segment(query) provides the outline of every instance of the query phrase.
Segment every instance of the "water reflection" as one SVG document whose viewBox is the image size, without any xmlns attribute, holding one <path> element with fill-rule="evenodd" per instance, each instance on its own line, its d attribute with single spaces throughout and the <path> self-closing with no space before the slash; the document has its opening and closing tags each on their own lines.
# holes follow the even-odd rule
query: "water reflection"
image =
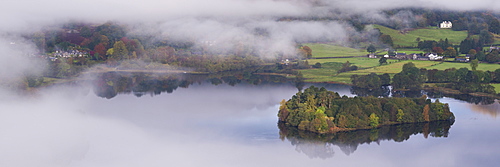
<svg viewBox="0 0 500 167">
<path fill-rule="evenodd" d="M 487 115 L 488 115 L 495 118 L 500 114 L 500 101 L 492 104 L 486 105 L 469 105 L 472 111 Z"/>
<path fill-rule="evenodd" d="M 191 85 L 197 83 L 209 83 L 214 85 L 225 84 L 233 86 L 237 84 L 244 83 L 256 85 L 261 84 L 274 84 L 293 83 L 294 81 L 280 75 L 257 75 L 250 72 L 240 71 L 242 72 L 230 72 L 207 75 L 197 74 L 176 74 L 140 73 L 111 72 L 103 73 L 96 73 L 91 77 L 94 78 L 92 82 L 94 90 L 97 96 L 110 99 L 120 94 L 133 94 L 138 97 L 149 94 L 151 96 L 160 94 L 165 92 L 168 93 L 173 93 L 178 87 L 187 88 Z M 294 83 L 295 85 L 300 86 L 300 83 Z M 301 86 L 296 88 L 300 90 Z"/>
<path fill-rule="evenodd" d="M 334 153 L 333 146 L 338 146 L 343 153 L 347 155 L 354 153 L 360 144 L 369 144 L 374 142 L 378 144 L 382 141 L 386 140 L 389 141 L 402 142 L 408 140 L 412 135 L 423 134 L 424 138 L 433 137 L 448 137 L 449 131 L 454 122 L 446 121 L 434 121 L 436 122 L 425 123 L 405 124 L 389 126 L 384 126 L 378 129 L 366 130 L 360 130 L 344 132 L 339 132 L 332 134 L 319 134 L 311 132 L 299 130 L 299 128 L 287 126 L 282 123 L 278 123 L 278 127 L 280 131 L 280 138 L 283 140 L 288 140 L 294 147 L 295 145 L 297 151 L 305 154 L 310 158 L 319 158 L 324 159 L 333 157 Z"/>
<path fill-rule="evenodd" d="M 449 97 L 470 103 L 475 104 L 485 105 L 489 105 L 495 103 L 495 98 L 490 97 L 478 96 L 474 96 L 467 94 L 448 94 L 440 92 L 426 91 L 422 90 L 412 91 L 395 91 L 391 90 L 389 86 L 385 86 L 378 89 L 368 89 L 356 87 L 351 87 L 349 92 L 358 96 L 366 96 L 383 97 L 387 97 L 391 96 L 396 97 L 402 97 L 417 98 L 421 97 L 425 95 L 431 98 L 438 98 Z"/>
<path fill-rule="evenodd" d="M 493 104 L 495 101 L 495 99 L 490 97 L 478 96 L 474 96 L 466 94 L 461 94 L 457 95 L 451 94 L 446 94 L 439 92 L 428 92 L 427 95 L 432 98 L 436 98 L 449 97 L 459 100 L 466 101 L 466 102 L 474 104 L 487 105 Z"/>
<path fill-rule="evenodd" d="M 243 83 L 255 85 L 264 84 L 294 84 L 299 91 L 305 86 L 304 81 L 296 78 L 290 79 L 281 75 L 260 75 L 256 74 L 251 71 L 239 71 L 237 72 L 227 72 L 207 75 L 195 74 L 181 74 L 175 73 L 169 74 L 147 73 L 114 72 L 100 73 L 94 73 L 92 82 L 94 90 L 97 96 L 110 99 L 120 94 L 132 94 L 138 97 L 148 94 L 152 96 L 164 93 L 173 93 L 178 87 L 187 88 L 191 85 L 197 83 L 209 83 L 214 85 L 227 84 L 232 86 Z M 344 94 L 353 94 L 359 96 L 392 97 L 406 97 L 417 98 L 426 95 L 431 98 L 451 97 L 460 100 L 475 104 L 489 105 L 495 102 L 495 98 L 487 97 L 475 96 L 464 94 L 456 95 L 437 92 L 415 91 L 393 91 L 387 86 L 372 90 L 335 84 L 313 84 L 313 85 L 326 88 Z M 347 89 L 351 92 L 341 92 Z"/>
</svg>

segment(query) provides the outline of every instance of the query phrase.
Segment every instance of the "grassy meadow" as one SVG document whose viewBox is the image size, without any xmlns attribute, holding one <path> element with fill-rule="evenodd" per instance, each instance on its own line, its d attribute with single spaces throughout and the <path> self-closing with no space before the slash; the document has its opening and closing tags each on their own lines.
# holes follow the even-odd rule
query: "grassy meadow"
<svg viewBox="0 0 500 167">
<path fill-rule="evenodd" d="M 308 60 L 310 64 L 314 64 L 318 62 L 322 64 L 322 68 L 316 69 L 310 69 L 300 70 L 306 79 L 307 82 L 336 82 L 350 84 L 350 75 L 366 75 L 372 73 L 382 74 L 387 73 L 391 75 L 391 76 L 401 71 L 404 64 L 411 62 L 415 64 L 419 68 L 434 69 L 443 70 L 451 68 L 455 68 L 458 69 L 464 67 L 470 69 L 470 64 L 468 63 L 443 62 L 443 63 L 436 61 L 429 61 L 409 60 L 403 61 L 388 59 L 388 64 L 380 66 L 378 60 L 380 59 L 358 58 L 333 58 L 329 59 L 314 59 Z M 341 65 L 347 61 L 359 67 L 359 69 L 355 71 L 351 71 L 338 74 L 337 75 L 337 71 L 343 66 Z M 487 71 L 493 71 L 500 68 L 500 64 L 479 64 L 478 70 Z M 498 85 L 498 89 L 500 89 L 500 85 Z"/>
<path fill-rule="evenodd" d="M 311 65 L 321 62 L 322 68 L 317 68 L 300 70 L 307 82 L 333 82 L 349 84 L 352 83 L 350 79 L 351 75 L 366 75 L 372 73 L 382 74 L 387 73 L 392 76 L 402 70 L 402 66 L 407 63 L 410 62 L 414 63 L 418 68 L 435 69 L 442 70 L 453 68 L 459 69 L 464 67 L 470 69 L 470 63 L 447 62 L 429 61 L 407 60 L 402 61 L 393 59 L 387 59 L 388 64 L 380 66 L 379 59 L 374 59 L 366 57 L 362 57 L 340 58 L 346 56 L 358 56 L 367 54 L 366 50 L 360 49 L 356 49 L 340 46 L 336 46 L 331 44 L 315 43 L 306 43 L 305 46 L 309 46 L 312 50 L 313 58 L 336 57 L 339 58 L 309 59 L 308 62 Z M 493 71 L 500 68 L 500 64 L 490 64 L 480 63 L 477 69 L 484 71 Z M 348 61 L 359 68 L 358 70 L 341 73 L 336 72 L 341 69 L 343 64 Z M 404 52 L 408 54 L 413 53 L 423 53 L 417 49 L 402 49 L 397 52 Z M 495 86 L 500 90 L 500 84 Z"/>
<path fill-rule="evenodd" d="M 361 56 L 366 55 L 369 53 L 364 49 L 358 49 L 340 46 L 332 45 L 333 44 L 315 43 L 304 43 L 306 44 L 302 44 L 302 45 L 310 47 L 312 49 L 312 53 L 313 57 L 317 58 L 326 57 L 337 57 L 356 56 Z"/>
<path fill-rule="evenodd" d="M 343 64 L 344 63 L 348 61 L 352 64 L 358 66 L 358 68 L 367 68 L 374 67 L 379 65 L 379 59 L 374 59 L 366 57 L 357 57 L 353 58 L 340 58 L 320 59 L 309 59 L 308 61 L 310 65 L 314 64 L 318 62 L 322 64 L 323 65 L 324 63 L 335 62 Z M 395 62 L 399 60 L 396 60 L 389 59 L 386 61 L 391 62 Z"/>
<path fill-rule="evenodd" d="M 309 64 L 319 62 L 322 64 L 322 68 L 318 69 L 311 69 L 301 70 L 307 82 L 334 82 L 345 83 L 350 84 L 350 75 L 366 75 L 372 73 L 382 74 L 387 73 L 391 75 L 391 76 L 401 71 L 404 64 L 411 62 L 415 64 L 419 68 L 434 69 L 443 70 L 451 68 L 455 68 L 458 69 L 463 67 L 471 69 L 470 64 L 468 63 L 441 62 L 433 61 L 423 61 L 413 60 L 401 61 L 389 59 L 387 65 L 380 66 L 378 62 L 379 59 L 357 58 L 334 58 L 330 59 L 323 59 L 309 60 Z M 354 65 L 358 66 L 360 69 L 355 71 L 351 71 L 338 74 L 336 73 L 347 60 Z M 500 68 L 500 64 L 479 64 L 477 70 L 488 71 L 494 71 Z M 500 90 L 500 84 L 496 86 Z"/>
<path fill-rule="evenodd" d="M 398 30 L 393 29 L 380 25 L 373 25 L 374 28 L 378 28 L 381 32 L 381 33 L 389 35 L 392 37 L 395 46 L 410 47 L 415 47 L 418 45 L 417 38 L 420 38 L 421 41 L 426 40 L 433 40 L 438 41 L 441 39 L 445 40 L 447 37 L 450 42 L 454 44 L 458 44 L 467 37 L 467 31 L 454 31 L 450 29 L 428 28 L 416 29 L 406 32 L 408 33 L 403 34 Z"/>
<path fill-rule="evenodd" d="M 418 49 L 398 49 L 397 52 L 399 53 L 414 54 L 412 53 L 418 54 L 423 53 L 425 52 Z M 384 51 L 377 54 L 378 55 L 383 55 L 388 54 L 388 51 Z"/>
</svg>

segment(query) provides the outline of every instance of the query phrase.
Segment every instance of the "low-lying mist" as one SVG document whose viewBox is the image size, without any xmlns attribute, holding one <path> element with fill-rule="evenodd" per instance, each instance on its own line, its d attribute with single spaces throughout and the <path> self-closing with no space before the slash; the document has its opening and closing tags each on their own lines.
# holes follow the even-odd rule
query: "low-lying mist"
<svg viewBox="0 0 500 167">
<path fill-rule="evenodd" d="M 276 128 L 275 128 L 277 104 L 280 100 L 294 93 L 296 89 L 291 86 L 263 86 L 239 85 L 235 86 L 223 85 L 199 85 L 195 84 L 188 89 L 181 88 L 172 94 L 164 94 L 160 96 L 139 98 L 132 95 L 122 95 L 109 100 L 95 96 L 91 89 L 83 87 L 61 86 L 40 91 L 29 97 L 9 95 L 2 91 L 0 109 L 0 146 L 1 166 L 130 166 L 175 166 L 228 165 L 227 161 L 234 161 L 246 166 L 252 166 L 249 159 L 244 161 L 243 156 L 230 153 L 244 151 L 243 155 L 252 156 L 260 154 L 258 150 L 278 140 Z M 263 157 L 262 164 L 271 163 L 270 159 Z M 261 143 L 261 146 L 251 146 L 247 143 Z M 269 138 L 261 138 L 269 134 L 273 136 Z"/>
</svg>

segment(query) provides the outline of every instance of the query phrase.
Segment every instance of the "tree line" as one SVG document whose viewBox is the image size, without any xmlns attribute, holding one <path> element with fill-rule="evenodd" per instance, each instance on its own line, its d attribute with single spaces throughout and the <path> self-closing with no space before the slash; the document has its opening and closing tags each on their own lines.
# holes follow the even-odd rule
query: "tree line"
<svg viewBox="0 0 500 167">
<path fill-rule="evenodd" d="M 367 75 L 352 75 L 351 78 L 352 84 L 356 87 L 367 89 L 380 89 L 380 87 L 390 85 L 395 89 L 404 90 L 417 90 L 422 89 L 422 83 L 442 83 L 440 86 L 454 89 L 464 93 L 483 92 L 481 93 L 497 94 L 493 86 L 489 85 L 489 83 L 500 83 L 500 69 L 493 71 L 485 71 L 475 70 L 470 70 L 466 68 L 462 68 L 458 69 L 452 68 L 444 70 L 418 68 L 411 62 L 403 65 L 402 71 L 394 75 L 391 82 L 390 76 L 388 74 L 378 75 L 374 73 Z M 475 63 L 471 63 L 472 67 Z"/>
</svg>

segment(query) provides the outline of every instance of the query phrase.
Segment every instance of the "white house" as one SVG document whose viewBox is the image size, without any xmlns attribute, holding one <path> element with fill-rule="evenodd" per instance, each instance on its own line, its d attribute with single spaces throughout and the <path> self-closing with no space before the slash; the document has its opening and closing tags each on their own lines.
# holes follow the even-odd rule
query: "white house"
<svg viewBox="0 0 500 167">
<path fill-rule="evenodd" d="M 440 23 L 440 28 L 452 28 L 452 24 L 451 21 L 442 21 L 444 22 Z"/>
<path fill-rule="evenodd" d="M 432 60 L 439 60 L 443 59 L 443 56 L 439 56 L 431 53 L 431 54 L 428 55 L 429 59 Z"/>
</svg>

